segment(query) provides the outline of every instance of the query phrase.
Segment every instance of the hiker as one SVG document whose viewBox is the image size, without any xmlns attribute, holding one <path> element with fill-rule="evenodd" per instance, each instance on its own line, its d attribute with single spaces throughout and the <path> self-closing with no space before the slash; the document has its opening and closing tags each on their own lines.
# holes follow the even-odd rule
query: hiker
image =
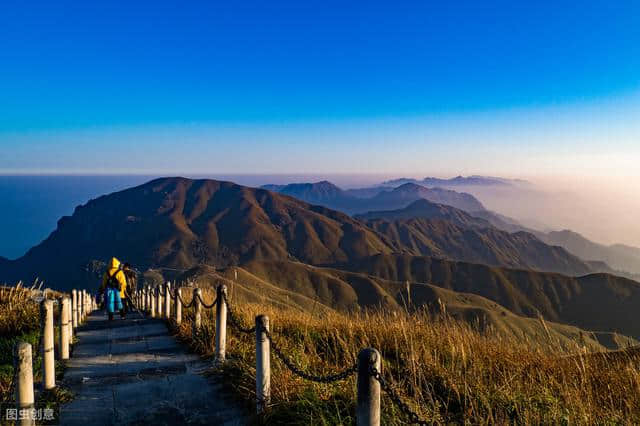
<svg viewBox="0 0 640 426">
<path fill-rule="evenodd" d="M 127 282 L 123 267 L 119 260 L 113 257 L 110 262 L 109 266 L 103 277 L 102 283 L 99 291 L 104 295 L 104 304 L 106 309 L 107 309 L 109 320 L 112 321 L 116 310 L 120 311 L 121 318 L 125 319 L 125 311 L 123 306 L 122 299 L 126 292 Z"/>
</svg>

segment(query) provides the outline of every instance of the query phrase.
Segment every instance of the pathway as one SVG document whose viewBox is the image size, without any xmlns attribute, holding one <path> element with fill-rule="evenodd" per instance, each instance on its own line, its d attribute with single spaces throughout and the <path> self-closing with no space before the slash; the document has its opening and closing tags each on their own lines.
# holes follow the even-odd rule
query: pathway
<svg viewBox="0 0 640 426">
<path fill-rule="evenodd" d="M 103 311 L 96 311 L 88 319 L 85 325 L 77 329 L 78 343 L 74 346 L 73 353 L 64 376 L 64 382 L 75 394 L 75 399 L 69 404 L 62 406 L 60 425 L 128 425 L 133 424 L 174 425 L 178 424 L 239 425 L 246 424 L 245 417 L 229 397 L 225 397 L 222 385 L 202 375 L 203 371 L 210 366 L 196 355 L 187 353 L 175 339 L 169 335 L 166 325 L 162 321 L 145 318 L 138 314 L 131 315 L 125 320 L 117 319 L 110 323 Z"/>
</svg>

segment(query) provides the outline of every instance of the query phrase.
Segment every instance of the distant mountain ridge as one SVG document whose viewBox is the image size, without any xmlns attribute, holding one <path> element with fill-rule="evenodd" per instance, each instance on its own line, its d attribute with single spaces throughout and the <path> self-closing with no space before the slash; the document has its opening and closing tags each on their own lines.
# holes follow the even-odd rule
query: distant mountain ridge
<svg viewBox="0 0 640 426">
<path fill-rule="evenodd" d="M 616 270 L 624 271 L 636 274 L 640 274 L 640 248 L 632 247 L 618 244 L 608 246 L 591 241 L 580 234 L 569 230 L 555 231 L 545 233 L 538 233 L 539 238 L 548 243 L 564 247 L 572 253 L 586 260 L 596 261 L 603 261 L 611 267 Z"/>
<path fill-rule="evenodd" d="M 453 207 L 435 204 L 423 199 L 416 201 L 404 209 L 389 211 L 370 212 L 366 214 L 354 216 L 358 219 L 363 220 L 368 226 L 386 237 L 395 244 L 396 251 L 419 256 L 422 255 L 497 266 L 557 272 L 569 275 L 583 275 L 594 271 L 590 265 L 560 247 L 547 245 L 531 233 L 523 232 L 510 233 L 493 227 L 488 221 L 474 217 L 467 213 Z"/>
<path fill-rule="evenodd" d="M 392 210 L 370 211 L 366 213 L 355 215 L 355 218 L 361 220 L 384 219 L 390 220 L 409 219 L 427 219 L 431 220 L 438 219 L 448 221 L 455 225 L 471 228 L 487 228 L 492 226 L 490 222 L 484 219 L 476 217 L 460 209 L 447 205 L 435 203 L 425 199 L 418 199 L 402 209 Z"/>
<path fill-rule="evenodd" d="M 508 186 L 516 184 L 526 184 L 526 181 L 518 179 L 509 179 L 497 177 L 473 175 L 471 176 L 458 176 L 447 179 L 432 177 L 426 177 L 421 180 L 410 178 L 401 178 L 385 181 L 381 185 L 395 186 L 407 183 L 412 183 L 437 187 L 464 186 Z"/>
<path fill-rule="evenodd" d="M 356 196 L 327 181 L 312 183 L 298 183 L 286 185 L 265 185 L 260 188 L 276 191 L 280 193 L 292 196 L 312 204 L 321 205 L 350 214 L 364 213 L 368 211 L 386 209 L 392 210 L 405 207 L 414 201 L 421 199 L 426 199 L 432 202 L 452 206 L 469 212 L 486 210 L 476 198 L 469 194 L 438 188 L 427 188 L 421 185 L 407 183 L 392 189 L 384 189 L 377 191 L 370 197 Z"/>
</svg>

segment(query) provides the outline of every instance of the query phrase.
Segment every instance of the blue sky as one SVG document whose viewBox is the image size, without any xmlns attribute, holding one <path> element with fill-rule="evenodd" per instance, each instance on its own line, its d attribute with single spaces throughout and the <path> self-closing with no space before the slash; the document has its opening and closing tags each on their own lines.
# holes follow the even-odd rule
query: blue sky
<svg viewBox="0 0 640 426">
<path fill-rule="evenodd" d="M 640 157 L 640 6 L 637 1 L 527 2 L 500 1 L 474 2 L 209 2 L 21 1 L 5 0 L 0 7 L 0 173 L 251 172 L 412 173 L 437 174 L 482 173 L 518 175 L 545 174 L 639 174 L 635 165 Z"/>
</svg>

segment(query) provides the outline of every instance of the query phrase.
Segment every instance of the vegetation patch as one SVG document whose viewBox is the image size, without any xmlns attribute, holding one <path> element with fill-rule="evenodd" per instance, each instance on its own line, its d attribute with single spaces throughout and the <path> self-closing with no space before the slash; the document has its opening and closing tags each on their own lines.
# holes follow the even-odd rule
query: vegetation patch
<svg viewBox="0 0 640 426">
<path fill-rule="evenodd" d="M 549 338 L 538 341 L 507 335 L 495 329 L 479 330 L 465 322 L 446 315 L 434 316 L 424 311 L 397 313 L 381 311 L 352 314 L 325 313 L 318 315 L 262 304 L 238 304 L 233 311 L 245 325 L 252 325 L 256 314 L 269 314 L 272 333 L 277 344 L 298 368 L 315 375 L 333 374 L 353 365 L 360 350 L 367 347 L 377 348 L 383 355 L 383 376 L 401 396 L 402 400 L 424 420 L 438 424 L 456 423 L 581 424 L 637 423 L 640 419 L 640 400 L 636 397 L 640 391 L 640 353 L 635 349 L 607 352 L 593 352 L 578 342 Z M 265 416 L 255 421 L 282 424 L 353 424 L 355 415 L 355 376 L 330 384 L 310 382 L 297 376 L 278 360 L 272 353 L 271 406 Z M 241 333 L 229 324 L 227 340 L 227 362 L 216 371 L 237 395 L 253 408 L 255 393 L 255 336 Z M 203 328 L 194 335 L 191 328 L 193 313 L 189 308 L 180 327 L 174 327 L 177 335 L 199 353 L 211 357 L 214 350 L 215 327 L 211 310 L 203 316 Z M 392 425 L 408 424 L 408 417 L 385 393 L 382 400 L 383 424 Z M 205 300 L 208 304 L 215 295 L 205 291 Z"/>
</svg>

